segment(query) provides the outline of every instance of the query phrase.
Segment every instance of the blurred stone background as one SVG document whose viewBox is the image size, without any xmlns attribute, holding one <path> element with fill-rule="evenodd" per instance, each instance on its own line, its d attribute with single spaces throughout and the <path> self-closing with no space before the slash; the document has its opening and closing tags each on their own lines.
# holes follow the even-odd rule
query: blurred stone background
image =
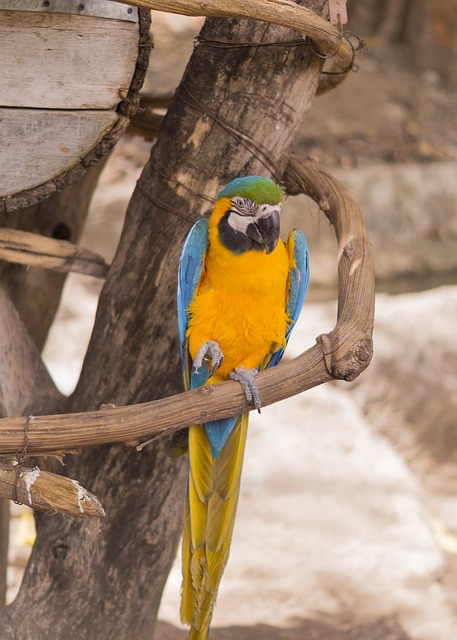
<svg viewBox="0 0 457 640">
<path fill-rule="evenodd" d="M 251 419 L 237 526 L 214 618 L 214 640 L 408 640 L 455 640 L 457 625 L 457 474 L 456 470 L 457 364 L 457 132 L 456 97 L 450 77 L 439 66 L 413 59 L 404 42 L 394 47 L 386 26 L 364 18 L 361 3 L 352 2 L 362 38 L 367 36 L 369 51 L 358 58 L 359 69 L 337 90 L 316 100 L 296 142 L 296 154 L 313 157 L 344 183 L 363 206 L 371 238 L 378 288 L 373 364 L 354 384 L 332 383 L 268 408 Z M 298 225 L 305 230 L 310 245 L 312 274 L 309 296 L 287 353 L 291 358 L 312 345 L 316 336 L 333 328 L 336 320 L 336 241 L 326 219 L 306 197 L 287 199 L 283 219 L 283 231 Z M 81 245 L 103 254 L 109 261 L 114 254 L 128 201 L 151 146 L 139 137 L 124 136 L 110 157 L 92 203 L 89 219 Z M 76 382 L 95 313 L 100 282 L 72 275 L 68 280 L 58 318 L 46 345 L 45 358 L 61 390 L 69 393 Z M 161 95 L 173 92 L 179 82 L 202 20 L 154 13 L 153 26 L 155 45 L 145 90 Z M 33 535 L 29 510 L 14 506 L 9 597 L 14 598 Z M 179 624 L 180 571 L 178 558 L 165 591 L 156 639 L 183 640 L 188 636 Z"/>
</svg>

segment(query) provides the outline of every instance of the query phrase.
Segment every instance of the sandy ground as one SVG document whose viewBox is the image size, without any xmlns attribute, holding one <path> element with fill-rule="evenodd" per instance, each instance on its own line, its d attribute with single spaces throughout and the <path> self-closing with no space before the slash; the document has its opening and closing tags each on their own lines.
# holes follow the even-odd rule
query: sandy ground
<svg viewBox="0 0 457 640">
<path fill-rule="evenodd" d="M 453 285 L 400 295 L 377 295 L 374 360 L 355 384 L 332 383 L 265 409 L 260 416 L 252 414 L 237 524 L 230 558 L 215 611 L 212 638 L 222 640 L 455 640 L 457 634 L 457 490 L 455 421 L 457 389 L 455 329 L 457 286 Z M 355 93 L 342 87 L 339 101 L 325 97 L 322 108 L 310 115 L 309 126 L 297 148 L 317 156 L 364 199 L 372 232 L 373 247 L 384 290 L 395 290 L 393 278 L 407 275 L 403 290 L 427 289 L 423 274 L 436 269 L 438 282 L 456 282 L 449 271 L 456 253 L 448 243 L 455 238 L 456 144 L 452 134 L 444 136 L 437 122 L 448 123 L 453 116 L 448 97 L 429 79 L 430 97 L 418 99 L 409 76 L 378 64 L 374 56 L 354 78 L 358 88 Z M 129 195 L 149 151 L 149 145 L 138 140 L 123 139 L 101 178 L 82 245 L 112 258 Z M 95 313 L 99 285 L 91 280 L 71 275 L 44 356 L 61 390 L 70 393 L 76 381 Z M 312 345 L 316 336 L 331 329 L 335 323 L 335 244 L 308 204 L 288 202 L 291 224 L 304 212 L 310 213 L 313 274 L 313 288 L 286 355 L 291 358 Z M 159 87 L 161 94 L 176 87 L 183 56 L 159 28 L 148 89 Z M 180 558 L 172 569 L 163 598 L 155 640 L 183 640 L 188 636 L 179 623 Z M 13 599 L 31 543 L 29 511 L 14 506 L 9 597 Z M 413 212 L 429 223 L 429 186 L 436 184 L 435 175 L 440 175 L 447 219 L 418 226 Z M 190 50 L 198 21 L 163 18 L 169 29 Z M 418 197 L 398 224 L 398 196 L 406 183 L 408 198 Z M 361 91 L 370 78 L 383 103 L 373 104 L 374 91 Z M 173 62 L 174 74 L 161 64 L 161 52 Z M 381 213 L 376 207 L 381 194 L 384 198 Z M 392 175 L 400 176 L 395 186 Z"/>
<path fill-rule="evenodd" d="M 421 321 L 434 336 L 435 348 L 428 367 L 436 367 L 435 353 L 441 354 L 436 319 L 436 305 L 445 303 L 449 313 L 441 318 L 448 327 L 457 308 L 457 287 L 446 287 L 422 293 L 378 297 L 377 331 L 384 349 L 376 354 L 371 368 L 361 378 L 355 390 L 342 383 L 329 384 L 264 409 L 261 416 L 252 413 L 238 514 L 230 561 L 223 580 L 214 619 L 213 638 L 221 640 L 250 637 L 280 640 L 309 639 L 323 640 L 368 639 L 454 640 L 457 627 L 455 582 L 446 582 L 450 563 L 457 552 L 456 495 L 436 490 L 442 468 L 435 464 L 421 471 L 417 461 L 411 466 L 406 459 L 412 445 L 397 446 L 380 429 L 404 427 L 404 417 L 370 411 L 375 420 L 366 415 L 370 405 L 370 388 L 384 388 L 383 372 L 395 350 L 399 348 L 421 308 Z M 76 380 L 96 305 L 96 292 L 79 277 L 72 277 L 65 293 L 64 303 L 45 354 L 51 371 L 64 390 L 69 392 Z M 335 322 L 335 302 L 307 304 L 289 345 L 287 357 L 293 357 L 311 345 L 318 334 L 330 330 Z M 178 640 L 186 637 L 179 624 L 180 567 L 178 558 L 169 578 L 162 602 L 157 639 Z M 31 541 L 24 516 L 13 518 L 13 563 L 21 566 L 11 569 L 12 597 Z M 447 334 L 443 332 L 441 348 L 446 352 Z M 457 384 L 455 377 L 448 384 Z"/>
</svg>

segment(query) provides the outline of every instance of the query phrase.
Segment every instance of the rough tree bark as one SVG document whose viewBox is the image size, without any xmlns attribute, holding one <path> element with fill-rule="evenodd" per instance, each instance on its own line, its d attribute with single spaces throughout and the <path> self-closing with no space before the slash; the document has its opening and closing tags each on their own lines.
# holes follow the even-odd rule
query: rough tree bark
<svg viewBox="0 0 457 640">
<path fill-rule="evenodd" d="M 175 305 L 176 271 L 181 245 L 192 221 L 209 211 L 211 202 L 221 185 L 239 174 L 256 173 L 281 179 L 299 125 L 313 100 L 322 63 L 308 43 L 301 47 L 218 47 L 203 44 L 196 48 L 162 127 L 159 138 L 131 199 L 120 244 L 100 298 L 93 334 L 77 388 L 62 410 L 69 411 L 97 409 L 102 403 L 128 404 L 170 395 L 181 388 Z M 172 458 L 170 441 L 155 442 L 140 453 L 116 445 L 85 449 L 80 455 L 67 457 L 67 472 L 99 497 L 107 512 L 99 532 L 93 523 L 42 514 L 38 520 L 37 539 L 18 597 L 0 616 L 0 638 L 75 640 L 85 637 L 140 640 L 152 637 L 162 589 L 176 551 L 182 521 L 186 466 L 185 456 Z M 249 20 L 207 20 L 201 36 L 209 40 L 244 42 L 289 40 L 297 35 L 285 30 Z M 307 0 L 304 4 L 320 13 L 326 11 L 327 0 Z"/>
<path fill-rule="evenodd" d="M 0 606 L 3 606 L 6 601 L 7 589 L 7 582 L 6 578 L 8 563 L 9 530 L 9 502 L 5 500 L 1 500 L 0 503 Z"/>
</svg>

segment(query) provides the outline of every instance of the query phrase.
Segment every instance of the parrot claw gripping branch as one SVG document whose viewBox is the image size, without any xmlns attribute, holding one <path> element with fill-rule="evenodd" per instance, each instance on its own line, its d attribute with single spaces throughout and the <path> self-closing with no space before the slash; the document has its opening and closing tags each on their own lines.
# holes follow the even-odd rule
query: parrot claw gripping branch
<svg viewBox="0 0 457 640">
<path fill-rule="evenodd" d="M 255 407 L 260 414 L 261 411 L 261 400 L 257 385 L 255 381 L 255 377 L 258 373 L 258 369 L 245 369 L 244 367 L 234 368 L 234 371 L 229 374 L 229 379 L 238 381 L 241 385 L 245 394 L 247 401 Z"/>
<path fill-rule="evenodd" d="M 339 289 L 337 322 L 333 332 L 317 337 L 315 345 L 293 360 L 278 365 L 303 304 L 308 282 L 309 270 L 306 240 L 300 230 L 292 230 L 285 245 L 279 238 L 279 219 L 282 203 L 282 191 L 271 179 L 255 176 L 237 178 L 219 192 L 211 218 L 199 220 L 191 230 L 183 248 L 178 279 L 178 314 L 183 370 L 186 392 L 151 402 L 127 406 L 103 407 L 97 412 L 0 419 L 0 455 L 10 456 L 54 454 L 96 444 L 123 443 L 140 448 L 155 438 L 189 428 L 189 462 L 188 495 L 183 534 L 183 579 L 181 619 L 191 626 L 190 639 L 206 640 L 221 577 L 227 562 L 237 506 L 249 411 L 268 405 L 334 379 L 353 380 L 367 367 L 371 359 L 374 309 L 374 275 L 367 234 L 360 207 L 338 182 L 312 162 L 291 156 L 282 179 L 288 195 L 306 194 L 315 201 L 334 227 L 338 243 L 338 269 Z M 341 30 L 306 9 L 286 0 L 235 2 L 229 7 L 221 0 L 166 0 L 131 0 L 128 4 L 189 15 L 234 16 L 260 19 L 302 31 L 324 57 L 332 57 L 336 67 L 344 71 L 328 75 L 320 85 L 320 93 L 336 86 L 353 66 L 354 50 Z M 72 512 L 62 504 L 62 494 L 46 507 L 20 481 L 28 478 L 27 472 L 18 473 L 0 466 L 0 496 L 12 499 L 28 491 L 29 506 Z M 104 512 L 96 497 L 91 495 L 93 514 L 99 517 Z M 83 489 L 78 484 L 77 501 Z M 341 12 L 335 21 L 341 26 Z"/>
</svg>

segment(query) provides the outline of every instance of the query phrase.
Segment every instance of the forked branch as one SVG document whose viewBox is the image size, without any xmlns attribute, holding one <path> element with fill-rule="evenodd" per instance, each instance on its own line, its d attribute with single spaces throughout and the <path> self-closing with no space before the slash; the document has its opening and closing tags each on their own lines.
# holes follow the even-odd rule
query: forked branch
<svg viewBox="0 0 457 640">
<path fill-rule="evenodd" d="M 44 364 L 37 348 L 31 339 L 14 305 L 4 288 L 0 286 L 0 306 L 2 317 L 0 325 L 0 414 L 13 416 L 26 411 L 29 406 L 48 406 L 52 402 L 56 406 L 61 396 L 54 384 Z"/>
<path fill-rule="evenodd" d="M 286 189 L 291 194 L 305 193 L 317 202 L 334 227 L 338 243 L 338 267 L 339 291 L 337 324 L 332 332 L 318 337 L 315 345 L 293 360 L 263 372 L 256 378 L 262 402 L 266 406 L 334 379 L 354 380 L 368 365 L 372 354 L 372 336 L 374 312 L 374 276 L 368 238 L 360 207 L 336 179 L 321 170 L 313 163 L 291 158 L 284 177 Z M 145 439 L 152 439 L 164 434 L 170 434 L 188 426 L 234 415 L 251 410 L 239 385 L 231 380 L 217 385 L 207 386 L 152 402 L 120 407 L 104 408 L 96 412 L 10 418 L 0 420 L 0 453 L 11 455 L 22 450 L 24 443 L 24 431 L 27 427 L 27 450 L 30 455 L 99 444 L 116 443 L 138 444 Z"/>
</svg>

